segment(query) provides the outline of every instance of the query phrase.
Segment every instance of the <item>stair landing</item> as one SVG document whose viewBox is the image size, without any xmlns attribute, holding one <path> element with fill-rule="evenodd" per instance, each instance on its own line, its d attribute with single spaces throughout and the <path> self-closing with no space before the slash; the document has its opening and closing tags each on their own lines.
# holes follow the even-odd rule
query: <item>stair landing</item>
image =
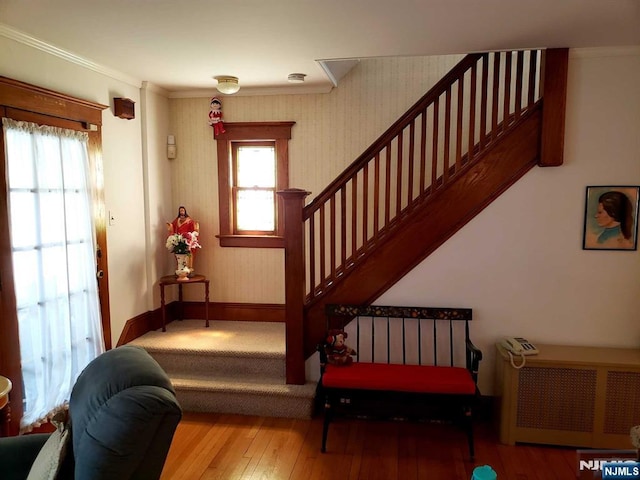
<svg viewBox="0 0 640 480">
<path fill-rule="evenodd" d="M 259 322 L 210 321 L 210 327 L 206 328 L 202 320 L 176 320 L 166 325 L 166 333 L 159 330 L 149 332 L 129 343 L 143 348 L 151 354 L 167 373 L 175 388 L 177 397 L 184 411 L 227 413 L 292 418 L 312 418 L 316 383 L 308 382 L 304 385 L 287 385 L 285 379 L 285 327 L 283 323 Z"/>
</svg>

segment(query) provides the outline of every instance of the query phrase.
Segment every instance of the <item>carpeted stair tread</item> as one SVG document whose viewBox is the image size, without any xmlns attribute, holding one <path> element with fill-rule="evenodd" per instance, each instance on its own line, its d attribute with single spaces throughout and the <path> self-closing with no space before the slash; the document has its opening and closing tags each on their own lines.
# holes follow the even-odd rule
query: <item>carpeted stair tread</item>
<svg viewBox="0 0 640 480">
<path fill-rule="evenodd" d="M 135 340 L 130 344 L 139 346 L 151 353 L 174 353 L 195 354 L 199 356 L 218 357 L 233 357 L 246 358 L 269 359 L 285 359 L 285 352 L 278 352 L 259 350 L 249 350 L 245 349 L 241 350 L 211 350 L 191 348 L 172 348 L 168 346 L 163 346 L 145 345 L 145 342 L 139 342 Z"/>
<path fill-rule="evenodd" d="M 232 378 L 205 379 L 200 377 L 190 378 L 182 378 L 173 377 L 171 380 L 173 385 L 176 390 L 189 390 L 210 391 L 225 392 L 250 393 L 307 398 L 311 398 L 315 395 L 316 387 L 316 382 L 308 382 L 303 385 L 293 385 L 281 383 L 269 383 L 259 382 L 255 379 L 247 378 L 242 379 Z"/>
<path fill-rule="evenodd" d="M 129 343 L 142 347 L 150 353 L 167 373 L 174 386 L 178 400 L 184 411 L 228 413 L 293 418 L 312 418 L 317 382 L 308 382 L 303 385 L 286 385 L 285 325 L 281 323 L 259 322 L 210 321 L 210 327 L 206 328 L 203 320 L 184 320 L 170 322 L 166 327 L 166 333 L 159 330 L 149 332 Z"/>
<path fill-rule="evenodd" d="M 286 350 L 284 324 L 279 322 L 236 322 L 211 320 L 209 328 L 205 328 L 202 320 L 171 321 L 166 327 L 166 333 L 159 330 L 149 332 L 129 343 L 140 346 L 151 352 L 173 351 L 194 352 L 200 354 L 227 356 L 261 356 L 265 358 L 284 358 Z"/>
</svg>

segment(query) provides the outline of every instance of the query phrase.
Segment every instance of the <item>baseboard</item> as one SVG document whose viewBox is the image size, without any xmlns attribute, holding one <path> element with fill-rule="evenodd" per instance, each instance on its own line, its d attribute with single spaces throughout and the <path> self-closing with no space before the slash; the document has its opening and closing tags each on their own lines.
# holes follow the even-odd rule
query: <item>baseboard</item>
<svg viewBox="0 0 640 480">
<path fill-rule="evenodd" d="M 258 304 L 209 302 L 209 320 L 272 322 L 285 322 L 285 310 L 283 304 Z M 139 315 L 127 321 L 118 341 L 117 346 L 126 344 L 148 332 L 162 327 L 162 317 L 160 308 Z M 183 311 L 181 315 L 179 302 L 175 301 L 167 305 L 167 323 L 180 317 L 192 319 L 205 319 L 205 307 L 204 302 L 183 302 Z"/>
<path fill-rule="evenodd" d="M 272 322 L 285 322 L 285 307 L 281 304 L 263 304 L 209 302 L 209 319 L 237 321 Z M 204 302 L 189 302 L 185 301 L 183 306 L 184 308 L 184 318 L 195 319 L 205 319 L 205 307 Z M 178 302 L 173 302 L 172 306 L 176 309 L 179 307 Z"/>
<path fill-rule="evenodd" d="M 156 310 L 143 313 L 127 321 L 119 338 L 116 346 L 118 347 L 124 345 L 150 331 L 161 328 L 162 324 L 160 309 L 156 309 Z"/>
</svg>

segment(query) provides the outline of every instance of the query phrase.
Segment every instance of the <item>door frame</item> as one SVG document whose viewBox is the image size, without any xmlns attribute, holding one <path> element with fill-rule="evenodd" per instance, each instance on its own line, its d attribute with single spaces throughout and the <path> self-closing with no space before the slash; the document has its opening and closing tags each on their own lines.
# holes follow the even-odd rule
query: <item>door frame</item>
<svg viewBox="0 0 640 480">
<path fill-rule="evenodd" d="M 88 132 L 88 153 L 95 185 L 102 185 L 102 147 L 101 136 L 102 112 L 108 106 L 84 100 L 15 80 L 0 76 L 0 117 L 6 117 L 43 124 Z M 23 413 L 23 390 L 21 377 L 19 335 L 13 274 L 0 273 L 0 364 L 0 374 L 12 380 L 13 388 L 10 394 L 11 404 L 11 411 L 9 432 L 12 436 L 18 433 L 20 419 Z M 94 194 L 94 219 L 96 231 L 96 240 L 101 252 L 97 260 L 96 270 L 104 272 L 98 282 L 103 334 L 106 350 L 111 349 L 111 335 L 108 278 L 108 259 L 106 229 L 107 223 L 103 189 L 96 188 Z M 7 227 L 0 230 L 0 272 L 13 272 L 9 227 L 8 192 L 4 135 L 0 124 L 0 196 L 0 224 Z"/>
</svg>

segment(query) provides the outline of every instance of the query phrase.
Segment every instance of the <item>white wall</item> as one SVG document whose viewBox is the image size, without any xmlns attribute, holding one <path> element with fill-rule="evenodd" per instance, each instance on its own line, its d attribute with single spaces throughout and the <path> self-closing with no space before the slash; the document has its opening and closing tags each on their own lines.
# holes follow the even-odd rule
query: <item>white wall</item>
<svg viewBox="0 0 640 480">
<path fill-rule="evenodd" d="M 479 374 L 482 393 L 490 394 L 493 388 L 494 344 L 503 335 L 521 335 L 536 343 L 618 346 L 640 348 L 640 251 L 595 251 L 581 250 L 586 185 L 640 185 L 640 50 L 615 50 L 579 50 L 570 52 L 565 147 L 565 164 L 558 168 L 535 168 L 391 289 L 375 302 L 381 305 L 453 306 L 474 308 L 471 337 L 486 355 Z"/>
<path fill-rule="evenodd" d="M 160 217 L 164 217 L 165 209 L 157 206 L 170 197 L 170 184 L 167 171 L 162 164 L 167 162 L 165 153 L 168 118 L 168 101 L 156 93 L 148 92 L 147 99 L 150 110 L 148 126 L 145 131 L 151 145 L 145 157 L 154 186 L 148 190 L 143 169 L 142 142 L 142 119 L 140 82 L 120 74 L 114 75 L 93 66 L 75 63 L 0 35 L 0 75 L 110 106 L 103 111 L 102 139 L 104 172 L 104 192 L 106 207 L 115 217 L 115 224 L 108 226 L 107 232 L 112 344 L 116 345 L 126 321 L 150 309 L 150 290 L 152 286 L 147 270 L 148 259 L 152 258 L 152 266 L 159 255 L 149 255 L 147 244 L 147 224 L 155 229 Z M 113 116 L 113 97 L 127 97 L 135 102 L 136 116 L 135 120 L 124 120 Z M 148 215 L 144 208 L 151 202 L 153 206 Z M 152 267 L 148 270 L 154 275 L 157 269 Z M 157 250 L 155 242 L 149 248 Z M 162 216 L 157 213 L 158 209 L 162 210 Z"/>
<path fill-rule="evenodd" d="M 173 259 L 169 256 L 165 246 L 165 242 L 167 234 L 166 222 L 171 220 L 175 214 L 172 207 L 171 170 L 171 161 L 167 157 L 167 135 L 171 133 L 169 126 L 169 101 L 165 92 L 144 82 L 141 94 L 143 137 L 143 174 L 145 178 L 144 183 L 146 187 L 145 206 L 145 224 L 147 239 L 146 263 L 147 271 L 147 290 L 150 294 L 146 295 L 146 310 L 152 310 L 160 306 L 160 293 L 156 283 L 160 277 L 168 273 L 173 265 Z M 173 298 L 172 292 L 167 291 L 167 302 Z"/>
</svg>

